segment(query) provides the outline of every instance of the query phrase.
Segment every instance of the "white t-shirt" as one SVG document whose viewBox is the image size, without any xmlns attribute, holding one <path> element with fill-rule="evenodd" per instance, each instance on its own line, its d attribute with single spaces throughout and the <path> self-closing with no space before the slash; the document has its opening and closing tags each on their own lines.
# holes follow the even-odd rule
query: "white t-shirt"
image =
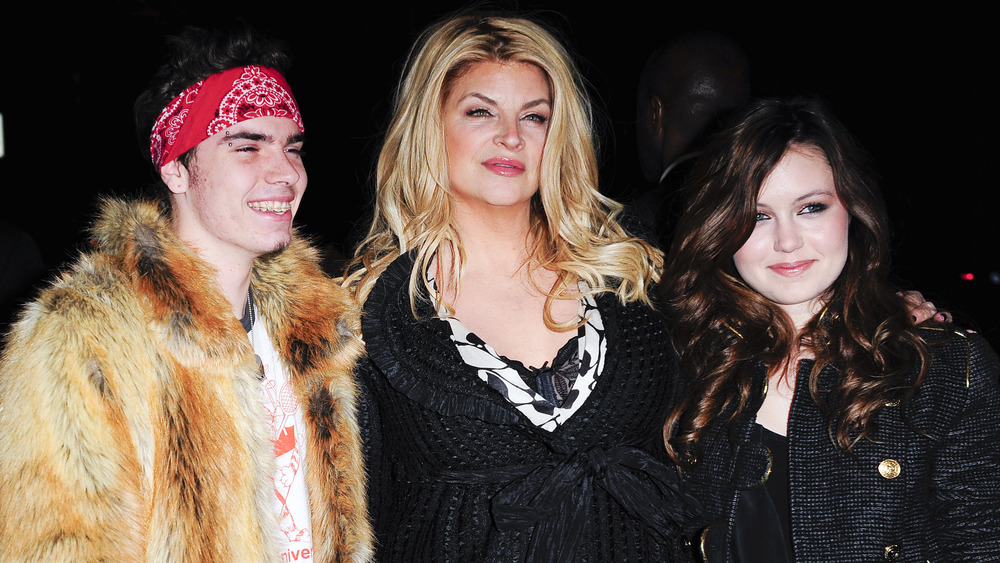
<svg viewBox="0 0 1000 563">
<path fill-rule="evenodd" d="M 255 322 L 249 334 L 253 348 L 263 365 L 264 377 L 260 389 L 276 458 L 277 466 L 273 481 L 275 495 L 274 505 L 280 524 L 279 537 L 283 544 L 280 561 L 307 561 L 312 559 L 312 542 L 308 493 L 305 482 L 305 429 L 302 412 L 291 384 L 262 322 Z"/>
</svg>

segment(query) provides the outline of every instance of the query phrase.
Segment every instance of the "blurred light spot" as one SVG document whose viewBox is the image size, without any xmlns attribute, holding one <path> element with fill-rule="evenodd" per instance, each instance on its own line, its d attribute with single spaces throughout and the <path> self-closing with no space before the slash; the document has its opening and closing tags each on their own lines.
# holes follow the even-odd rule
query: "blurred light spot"
<svg viewBox="0 0 1000 563">
<path fill-rule="evenodd" d="M 961 274 L 961 279 L 965 280 L 966 281 L 973 281 L 975 277 L 973 273 L 970 272 Z"/>
</svg>

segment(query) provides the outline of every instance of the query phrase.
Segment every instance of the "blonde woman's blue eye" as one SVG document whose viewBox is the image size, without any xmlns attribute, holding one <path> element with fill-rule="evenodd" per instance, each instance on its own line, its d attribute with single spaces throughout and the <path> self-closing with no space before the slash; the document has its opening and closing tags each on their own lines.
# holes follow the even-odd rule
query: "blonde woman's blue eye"
<svg viewBox="0 0 1000 563">
<path fill-rule="evenodd" d="M 525 119 L 537 122 L 543 124 L 547 122 L 548 118 L 542 115 L 533 113 L 526 116 L 525 115 Z"/>
</svg>

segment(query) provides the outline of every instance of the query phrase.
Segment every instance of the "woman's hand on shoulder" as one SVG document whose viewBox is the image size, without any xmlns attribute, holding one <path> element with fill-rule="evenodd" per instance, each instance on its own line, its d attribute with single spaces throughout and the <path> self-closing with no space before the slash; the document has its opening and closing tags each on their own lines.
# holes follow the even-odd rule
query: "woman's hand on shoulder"
<svg viewBox="0 0 1000 563">
<path fill-rule="evenodd" d="M 937 322 L 952 322 L 952 315 L 948 312 L 939 312 L 933 303 L 925 299 L 919 291 L 910 290 L 897 292 L 898 296 L 902 297 L 909 312 L 914 321 L 914 324 L 920 324 L 931 319 Z"/>
</svg>

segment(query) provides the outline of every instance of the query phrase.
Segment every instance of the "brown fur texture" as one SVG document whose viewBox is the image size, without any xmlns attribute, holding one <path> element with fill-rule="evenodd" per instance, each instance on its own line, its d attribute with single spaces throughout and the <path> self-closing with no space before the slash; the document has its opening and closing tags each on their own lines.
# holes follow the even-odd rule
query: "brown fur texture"
<svg viewBox="0 0 1000 563">
<path fill-rule="evenodd" d="M 108 201 L 93 231 L 95 250 L 83 256 L 26 308 L 9 336 L 0 367 L 0 561 L 278 561 L 277 520 L 272 508 L 274 456 L 258 391 L 257 364 L 248 338 L 215 284 L 214 271 L 177 238 L 154 204 Z M 358 337 L 359 317 L 354 301 L 319 270 L 314 249 L 297 237 L 285 252 L 256 260 L 251 282 L 260 317 L 281 356 L 304 411 L 307 429 L 307 474 L 315 560 L 359 562 L 371 559 L 372 541 L 365 501 L 365 482 L 355 410 L 354 361 L 364 349 Z"/>
</svg>

